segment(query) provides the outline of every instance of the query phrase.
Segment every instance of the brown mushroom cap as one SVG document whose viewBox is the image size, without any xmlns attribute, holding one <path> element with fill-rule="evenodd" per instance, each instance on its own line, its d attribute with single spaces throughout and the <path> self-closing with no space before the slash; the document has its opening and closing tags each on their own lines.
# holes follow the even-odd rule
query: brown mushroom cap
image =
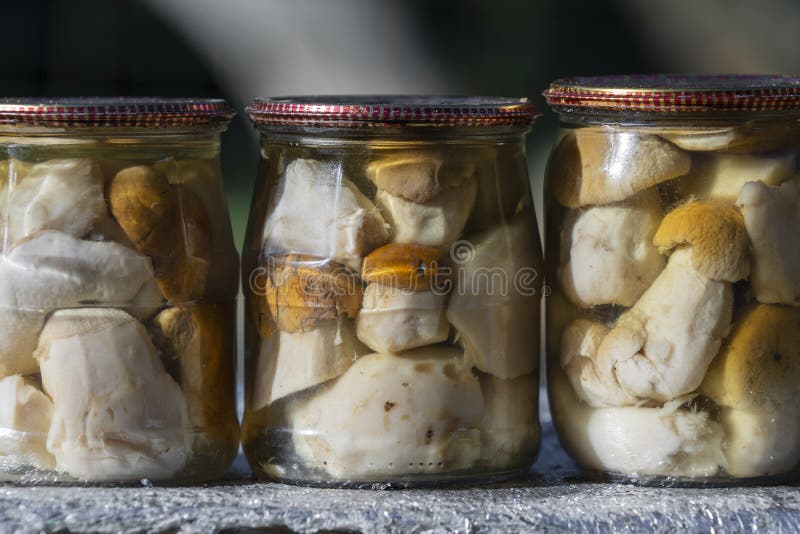
<svg viewBox="0 0 800 534">
<path fill-rule="evenodd" d="M 369 283 L 376 283 L 402 289 L 423 290 L 430 289 L 437 275 L 439 265 L 438 261 L 442 254 L 440 248 L 411 244 L 392 243 L 381 247 L 375 250 L 365 258 L 362 268 L 362 279 Z"/>
<path fill-rule="evenodd" d="M 393 195 L 415 202 L 427 202 L 447 188 L 458 186 L 473 175 L 475 163 L 468 150 L 454 151 L 430 149 L 432 150 L 407 150 L 391 152 L 368 164 L 365 170 L 367 177 L 381 189 Z"/>
<path fill-rule="evenodd" d="M 684 175 L 690 171 L 691 159 L 687 153 L 657 136 L 595 127 L 578 128 L 567 134 L 554 151 L 548 167 L 549 178 L 555 198 L 562 205 L 571 208 L 594 204 L 605 204 L 620 201 L 654 185 Z"/>
<path fill-rule="evenodd" d="M 314 329 L 320 320 L 336 318 L 342 316 L 354 318 L 360 309 L 363 296 L 363 287 L 360 281 L 344 266 L 317 257 L 300 254 L 285 254 L 270 257 L 270 275 L 266 284 L 266 300 L 271 314 L 280 330 L 288 332 L 308 331 Z"/>
<path fill-rule="evenodd" d="M 148 166 L 141 165 L 127 168 L 117 173 L 108 186 L 107 195 L 111 213 L 139 251 L 152 258 L 157 282 L 164 296 L 173 303 L 179 303 L 203 296 L 212 248 L 211 223 L 202 203 L 195 193 L 183 186 L 172 186 L 165 177 Z"/>
<path fill-rule="evenodd" d="M 749 277 L 751 262 L 748 238 L 742 215 L 735 207 L 720 201 L 693 201 L 679 206 L 666 215 L 655 234 L 653 242 L 663 254 L 673 248 L 686 245 L 692 247 L 692 265 L 699 272 L 708 278 L 722 281 L 735 282 Z"/>
<path fill-rule="evenodd" d="M 159 236 L 159 230 L 163 232 L 169 223 L 173 222 L 173 218 L 177 204 L 177 198 L 166 177 L 145 165 L 125 168 L 116 174 L 109 184 L 107 195 L 112 213 L 133 243 L 140 249 L 151 249 Z"/>
<path fill-rule="evenodd" d="M 800 395 L 800 309 L 786 306 L 757 304 L 748 308 L 737 323 L 709 368 L 700 389 L 705 394 L 720 405 L 740 409 L 756 409 L 773 408 Z"/>
</svg>

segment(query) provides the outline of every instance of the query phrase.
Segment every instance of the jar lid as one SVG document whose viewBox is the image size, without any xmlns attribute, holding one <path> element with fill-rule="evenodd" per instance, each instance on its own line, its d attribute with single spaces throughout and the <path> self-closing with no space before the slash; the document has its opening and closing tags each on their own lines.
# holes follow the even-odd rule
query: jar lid
<svg viewBox="0 0 800 534">
<path fill-rule="evenodd" d="M 539 114 L 526 98 L 422 96 L 365 96 L 303 96 L 264 98 L 256 99 L 246 110 L 255 124 L 261 126 L 291 126 L 347 128 L 404 126 L 469 127 L 529 126 Z"/>
<path fill-rule="evenodd" d="M 688 75 L 658 74 L 654 75 L 630 75 L 568 78 L 554 81 L 543 94 L 548 104 L 558 111 L 565 111 L 571 108 L 579 110 L 607 110 L 664 113 L 742 111 L 752 112 L 791 110 L 800 109 L 800 77 L 777 75 Z"/>
<path fill-rule="evenodd" d="M 6 98 L 0 99 L 0 124 L 51 127 L 131 127 L 154 128 L 201 125 L 213 125 L 228 122 L 235 113 L 223 99 L 185 99 L 150 97 L 78 97 L 76 98 Z"/>
</svg>

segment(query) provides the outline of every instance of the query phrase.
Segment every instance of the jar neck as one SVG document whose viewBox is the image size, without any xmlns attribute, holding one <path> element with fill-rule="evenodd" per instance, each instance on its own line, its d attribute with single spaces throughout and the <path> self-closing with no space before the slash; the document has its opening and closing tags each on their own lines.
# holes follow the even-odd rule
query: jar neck
<svg viewBox="0 0 800 534">
<path fill-rule="evenodd" d="M 800 110 L 742 112 L 738 111 L 713 113 L 709 112 L 661 113 L 605 110 L 592 110 L 581 108 L 567 108 L 556 110 L 562 125 L 601 125 L 625 127 L 638 126 L 661 126 L 665 125 L 684 126 L 726 126 L 747 123 L 795 122 L 800 128 Z"/>
<path fill-rule="evenodd" d="M 258 127 L 262 142 L 295 143 L 320 146 L 331 145 L 363 145 L 369 143 L 395 144 L 399 145 L 419 143 L 458 144 L 495 144 L 522 143 L 525 134 L 529 131 L 529 127 L 499 127 L 483 128 L 479 127 L 457 128 L 429 127 L 377 128 L 342 128 L 320 127 L 275 127 Z"/>
</svg>

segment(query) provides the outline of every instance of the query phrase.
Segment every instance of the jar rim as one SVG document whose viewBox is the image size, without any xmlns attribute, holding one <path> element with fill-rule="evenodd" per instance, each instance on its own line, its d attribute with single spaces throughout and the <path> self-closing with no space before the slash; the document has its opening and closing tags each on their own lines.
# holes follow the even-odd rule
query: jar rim
<svg viewBox="0 0 800 534">
<path fill-rule="evenodd" d="M 685 74 L 652 74 L 648 75 L 620 75 L 556 79 L 543 94 L 547 103 L 556 111 L 625 111 L 670 114 L 738 111 L 743 112 L 770 112 L 800 109 L 800 77 L 787 75 L 727 74 L 705 75 Z"/>
<path fill-rule="evenodd" d="M 409 126 L 470 127 L 529 126 L 539 114 L 528 98 L 520 97 L 456 96 L 436 95 L 309 95 L 256 98 L 246 111 L 257 126 L 293 126 L 347 128 Z"/>
<path fill-rule="evenodd" d="M 235 113 L 224 99 L 145 97 L 66 97 L 62 98 L 0 98 L 0 125 L 52 127 L 106 127 L 161 128 L 195 126 L 202 125 L 217 126 L 227 124 Z"/>
</svg>

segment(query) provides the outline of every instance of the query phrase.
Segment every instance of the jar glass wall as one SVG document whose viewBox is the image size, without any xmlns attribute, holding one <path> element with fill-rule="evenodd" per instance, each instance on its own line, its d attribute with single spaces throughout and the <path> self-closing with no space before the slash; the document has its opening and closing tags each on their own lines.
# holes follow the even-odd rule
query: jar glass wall
<svg viewBox="0 0 800 534">
<path fill-rule="evenodd" d="M 564 80 L 554 83 L 544 95 L 561 115 L 562 125 L 546 176 L 546 272 L 553 293 L 546 299 L 548 382 L 553 417 L 563 445 L 583 468 L 627 480 L 655 483 L 738 483 L 792 477 L 800 460 L 800 315 L 800 196 L 797 161 L 800 144 L 799 81 L 780 77 L 674 77 L 662 76 Z"/>
<path fill-rule="evenodd" d="M 469 124 L 468 112 L 480 113 L 473 100 L 353 100 L 335 98 L 319 101 L 258 100 L 249 112 L 261 131 L 262 157 L 243 254 L 245 308 L 246 399 L 242 446 L 257 475 L 289 482 L 326 485 L 417 484 L 495 480 L 526 473 L 540 444 L 537 407 L 540 251 L 522 141 L 534 114 L 525 101 L 484 101 L 483 123 Z M 425 107 L 453 116 L 435 119 L 421 115 Z M 351 106 L 346 114 L 337 114 L 341 103 Z M 291 106 L 294 118 L 280 114 Z"/>
<path fill-rule="evenodd" d="M 203 480 L 222 476 L 236 453 L 239 430 L 235 408 L 235 301 L 238 288 L 238 264 L 219 173 L 219 136 L 231 115 L 225 102 L 140 99 L 63 100 L 59 101 L 4 101 L 0 107 L 0 141 L 2 254 L 0 260 L 0 478 L 24 482 L 118 482 Z"/>
</svg>

